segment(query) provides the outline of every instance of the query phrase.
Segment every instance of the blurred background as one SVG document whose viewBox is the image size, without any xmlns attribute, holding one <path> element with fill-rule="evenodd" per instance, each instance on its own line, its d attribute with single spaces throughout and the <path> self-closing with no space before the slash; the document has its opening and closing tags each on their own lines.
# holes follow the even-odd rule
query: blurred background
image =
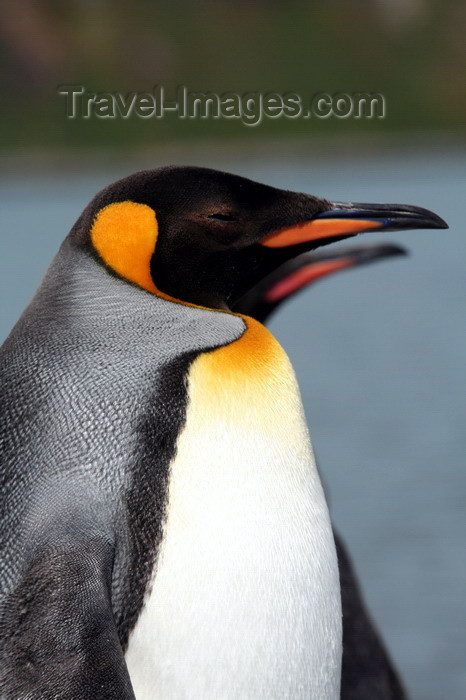
<svg viewBox="0 0 466 700">
<path fill-rule="evenodd" d="M 466 650 L 465 463 L 466 323 L 464 314 L 466 249 L 464 214 L 466 159 L 466 4 L 461 0 L 308 0 L 304 2 L 265 0 L 228 2 L 89 0 L 5 0 L 0 3 L 1 117 L 0 335 L 3 340 L 32 295 L 57 247 L 93 194 L 114 179 L 141 168 L 180 163 L 222 168 L 275 185 L 345 201 L 404 202 L 429 207 L 449 222 L 449 231 L 404 232 L 383 237 L 407 246 L 412 256 L 342 273 L 302 293 L 277 314 L 271 328 L 287 350 L 297 370 L 313 440 L 330 497 L 332 513 L 354 559 L 368 604 L 414 700 L 463 700 L 466 692 Z M 306 97 L 319 92 L 380 92 L 386 97 L 386 119 L 266 119 L 255 128 L 234 120 L 180 120 L 174 115 L 159 119 L 65 119 L 64 97 L 57 95 L 57 85 L 81 84 L 90 92 L 146 92 L 160 84 L 174 96 L 177 84 L 202 92 L 296 92 Z M 377 234 L 367 234 L 361 242 L 380 240 Z"/>
</svg>

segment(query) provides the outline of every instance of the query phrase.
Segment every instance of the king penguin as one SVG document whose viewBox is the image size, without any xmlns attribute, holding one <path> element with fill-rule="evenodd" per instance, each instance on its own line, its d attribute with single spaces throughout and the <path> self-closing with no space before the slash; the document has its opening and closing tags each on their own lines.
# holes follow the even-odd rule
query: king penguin
<svg viewBox="0 0 466 700">
<path fill-rule="evenodd" d="M 174 167 L 140 172 L 108 186 L 90 202 L 65 240 L 34 297 L 2 347 L 1 486 L 0 689 L 2 700 L 283 700 L 338 700 L 342 654 L 340 585 L 329 514 L 315 464 L 296 381 L 286 353 L 261 323 L 229 311 L 237 300 L 260 279 L 297 254 L 363 231 L 409 228 L 446 228 L 445 222 L 430 211 L 406 205 L 341 204 L 310 195 L 281 190 L 226 173 L 193 167 Z"/>
<path fill-rule="evenodd" d="M 372 620 L 366 606 L 352 562 L 342 538 L 333 528 L 339 572 L 342 610 L 343 644 L 340 700 L 408 700 L 398 673 Z M 406 255 L 406 249 L 397 245 L 380 243 L 350 247 L 346 246 L 317 253 L 304 253 L 288 261 L 258 283 L 235 304 L 233 311 L 246 314 L 265 324 L 281 305 L 303 289 L 332 274 L 394 256 Z"/>
</svg>

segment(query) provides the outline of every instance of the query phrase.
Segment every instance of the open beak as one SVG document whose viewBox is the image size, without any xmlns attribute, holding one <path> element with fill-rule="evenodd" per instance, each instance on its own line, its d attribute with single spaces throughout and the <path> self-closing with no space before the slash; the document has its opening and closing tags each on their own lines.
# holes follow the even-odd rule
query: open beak
<svg viewBox="0 0 466 700">
<path fill-rule="evenodd" d="M 407 251 L 398 245 L 384 243 L 340 247 L 335 250 L 324 248 L 325 252 L 311 252 L 304 253 L 287 261 L 257 283 L 239 299 L 233 307 L 233 311 L 251 316 L 264 323 L 271 313 L 284 301 L 300 290 L 327 276 L 342 270 L 370 263 L 374 261 L 396 256 L 406 255 Z"/>
<path fill-rule="evenodd" d="M 329 238 L 352 236 L 362 232 L 381 230 L 386 231 L 412 229 L 444 229 L 449 227 L 441 217 L 426 209 L 410 205 L 388 204 L 343 203 L 334 202 L 331 209 L 320 213 L 310 220 L 272 233 L 267 236 L 261 241 L 262 245 L 271 248 L 279 248 L 315 242 Z"/>
<path fill-rule="evenodd" d="M 398 245 L 386 244 L 372 244 L 350 248 L 341 248 L 328 255 L 317 253 L 305 253 L 287 262 L 280 268 L 270 275 L 270 281 L 267 288 L 263 290 L 263 300 L 272 303 L 283 300 L 299 290 L 313 283 L 322 278 L 342 270 L 366 264 L 389 257 L 407 255 L 407 251 Z"/>
</svg>

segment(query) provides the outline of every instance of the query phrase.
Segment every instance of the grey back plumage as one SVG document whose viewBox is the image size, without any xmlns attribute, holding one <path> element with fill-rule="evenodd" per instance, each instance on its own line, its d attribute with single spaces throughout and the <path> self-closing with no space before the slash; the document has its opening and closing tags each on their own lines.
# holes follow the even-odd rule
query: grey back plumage
<svg viewBox="0 0 466 700">
<path fill-rule="evenodd" d="M 141 469 L 137 463 L 151 457 L 143 454 L 147 433 L 147 417 L 157 412 L 174 397 L 166 395 L 158 402 L 157 392 L 171 392 L 164 370 L 185 358 L 180 367 L 180 383 L 184 368 L 198 352 L 236 340 L 245 330 L 244 322 L 236 316 L 190 307 L 161 299 L 106 272 L 92 254 L 66 239 L 38 291 L 1 349 L 2 407 L 0 419 L 2 504 L 0 514 L 1 549 L 7 554 L 0 576 L 0 591 L 5 597 L 14 587 L 32 555 L 48 540 L 84 529 L 99 532 L 115 546 L 113 605 L 117 619 L 122 617 L 121 608 L 125 590 L 122 571 L 127 568 L 131 524 L 127 504 Z M 180 421 L 185 406 L 177 406 Z"/>
</svg>

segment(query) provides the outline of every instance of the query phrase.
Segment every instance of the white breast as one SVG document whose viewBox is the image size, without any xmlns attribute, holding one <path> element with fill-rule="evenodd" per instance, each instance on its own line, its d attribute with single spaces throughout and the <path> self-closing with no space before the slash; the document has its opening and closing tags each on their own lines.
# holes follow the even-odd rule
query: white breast
<svg viewBox="0 0 466 700">
<path fill-rule="evenodd" d="M 339 696 L 341 653 L 341 613 L 338 571 L 327 507 L 314 462 L 294 377 L 284 353 L 280 357 L 281 370 L 263 374 L 257 381 L 251 381 L 251 373 L 223 375 L 211 354 L 196 359 L 189 376 L 189 403 L 186 423 L 171 470 L 168 510 L 161 553 L 145 605 L 130 638 L 126 659 L 137 700 L 337 700 Z"/>
</svg>

